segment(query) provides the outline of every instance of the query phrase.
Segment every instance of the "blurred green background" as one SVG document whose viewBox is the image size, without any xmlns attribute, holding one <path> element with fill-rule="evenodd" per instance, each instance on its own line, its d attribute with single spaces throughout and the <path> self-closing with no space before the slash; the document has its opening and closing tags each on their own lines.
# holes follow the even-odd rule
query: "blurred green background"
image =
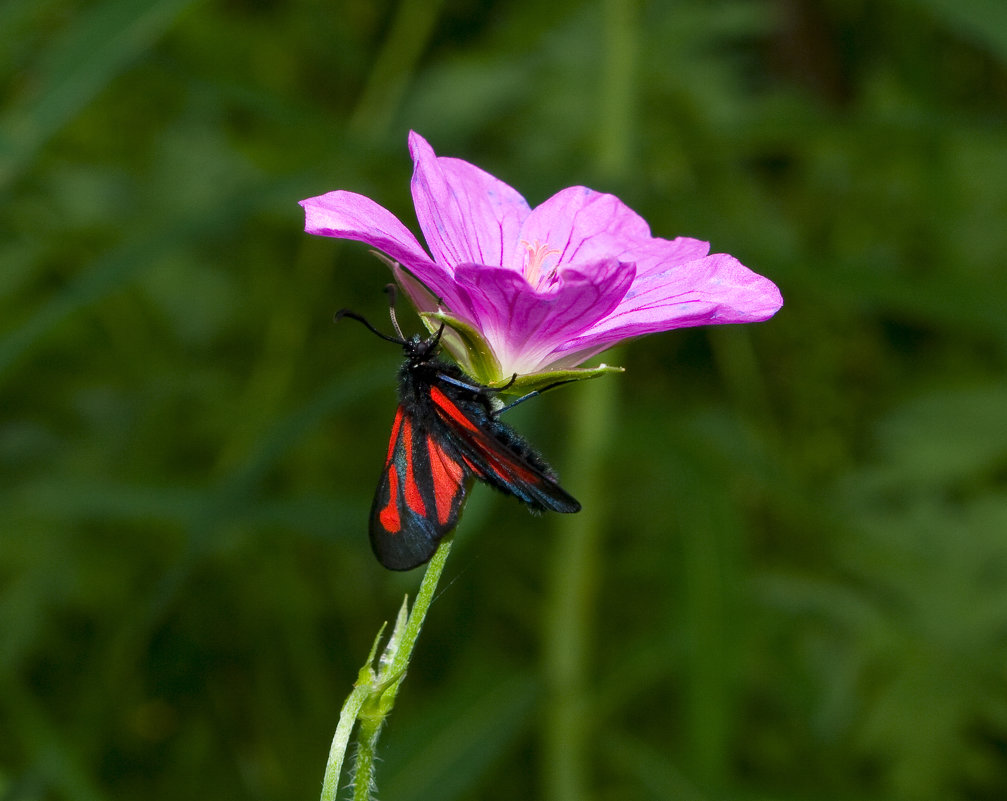
<svg viewBox="0 0 1007 801">
<path fill-rule="evenodd" d="M 512 422 L 541 447 L 586 506 L 582 524 L 593 532 L 575 603 L 587 616 L 590 643 L 572 667 L 582 691 L 579 776 L 584 800 L 1003 799 L 1007 794 L 1007 4 L 998 0 L 597 0 L 344 0 L 5 0 L 0 18 L 0 799 L 316 799 L 337 714 L 378 629 L 421 577 L 383 572 L 367 546 L 366 519 L 392 416 L 398 351 L 355 326 L 330 323 L 342 305 L 384 321 L 386 269 L 360 245 L 304 236 L 298 199 L 342 187 L 373 196 L 413 227 L 406 131 L 419 130 L 439 153 L 471 160 L 520 189 L 533 204 L 574 183 L 616 193 L 648 219 L 656 235 L 705 238 L 780 285 L 787 305 L 767 324 L 672 332 L 636 342 L 614 356 L 628 371 L 610 381 L 598 491 L 579 481 L 577 407 L 598 384 L 562 389 L 515 411 Z M 547 743 L 556 697 L 543 656 L 556 628 L 548 613 L 566 568 L 557 552 L 559 521 L 477 488 L 382 747 L 378 781 L 382 799 L 563 799 Z"/>
</svg>

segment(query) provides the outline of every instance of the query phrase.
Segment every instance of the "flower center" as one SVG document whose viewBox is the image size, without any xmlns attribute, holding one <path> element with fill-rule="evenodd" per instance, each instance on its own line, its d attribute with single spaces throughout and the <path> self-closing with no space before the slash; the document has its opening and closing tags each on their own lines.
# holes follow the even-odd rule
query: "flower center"
<svg viewBox="0 0 1007 801">
<path fill-rule="evenodd" d="M 556 263 L 550 263 L 547 268 L 546 262 L 554 255 L 558 255 L 560 251 L 536 240 L 534 245 L 522 239 L 521 244 L 528 255 L 523 269 L 524 276 L 533 287 L 538 288 L 543 281 L 553 279 Z"/>
</svg>

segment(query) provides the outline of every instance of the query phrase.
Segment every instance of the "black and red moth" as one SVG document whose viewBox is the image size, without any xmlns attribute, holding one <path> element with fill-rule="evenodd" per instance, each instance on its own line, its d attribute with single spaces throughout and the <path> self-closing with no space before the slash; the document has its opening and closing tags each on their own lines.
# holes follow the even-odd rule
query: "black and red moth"
<svg viewBox="0 0 1007 801">
<path fill-rule="evenodd" d="M 398 337 L 390 337 L 375 329 L 365 318 L 344 309 L 335 316 L 355 319 L 385 340 L 402 345 L 406 358 L 399 371 L 399 403 L 393 423 L 387 454 L 370 513 L 369 535 L 373 551 L 382 565 L 390 570 L 410 570 L 429 561 L 442 538 L 456 526 L 467 494 L 474 478 L 523 501 L 531 511 L 579 512 L 581 505 L 559 485 L 555 471 L 518 433 L 498 419 L 501 413 L 540 392 L 530 393 L 499 409 L 493 409 L 492 397 L 498 390 L 474 382 L 455 365 L 436 357 L 443 328 L 429 338 L 403 336 L 392 313 L 392 321 Z"/>
</svg>

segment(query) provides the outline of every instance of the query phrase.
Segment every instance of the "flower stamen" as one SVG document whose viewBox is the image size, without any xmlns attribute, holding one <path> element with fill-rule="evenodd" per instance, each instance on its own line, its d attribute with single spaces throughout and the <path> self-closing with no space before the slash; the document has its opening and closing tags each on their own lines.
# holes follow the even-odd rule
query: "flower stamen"
<svg viewBox="0 0 1007 801">
<path fill-rule="evenodd" d="M 524 276 L 533 287 L 538 288 L 544 279 L 551 279 L 555 270 L 555 264 L 551 264 L 547 272 L 545 268 L 545 262 L 551 255 L 558 255 L 560 251 L 536 240 L 534 245 L 525 240 L 520 241 L 527 254 L 527 259 L 523 271 Z"/>
</svg>

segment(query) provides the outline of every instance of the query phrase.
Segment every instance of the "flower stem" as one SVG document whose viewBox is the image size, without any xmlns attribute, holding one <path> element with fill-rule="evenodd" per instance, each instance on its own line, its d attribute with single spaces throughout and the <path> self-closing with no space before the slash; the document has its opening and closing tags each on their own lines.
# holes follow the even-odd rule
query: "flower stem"
<svg viewBox="0 0 1007 801">
<path fill-rule="evenodd" d="M 338 782 L 353 726 L 361 707 L 369 694 L 370 687 L 358 684 L 344 703 L 331 746 L 324 776 L 321 797 L 321 801 L 335 801 L 338 790 Z"/>
<path fill-rule="evenodd" d="M 604 515 L 601 467 L 611 434 L 611 425 L 617 400 L 616 383 L 604 380 L 583 383 L 573 402 L 571 436 L 574 446 L 570 455 L 569 485 L 577 487 L 578 496 L 592 499 L 589 508 L 580 514 L 557 519 L 558 535 L 551 570 L 544 640 L 544 671 L 549 703 L 544 720 L 543 744 L 544 756 L 544 797 L 550 801 L 584 801 L 590 797 L 587 770 L 587 745 L 592 737 L 592 716 L 588 700 L 588 678 L 589 644 L 600 548 L 601 525 Z"/>
<path fill-rule="evenodd" d="M 377 742 L 383 720 L 364 719 L 360 723 L 354 769 L 353 790 L 353 801 L 371 801 L 374 782 L 374 769 L 376 758 Z"/>
<path fill-rule="evenodd" d="M 377 742 L 381 728 L 392 709 L 441 575 L 452 544 L 452 536 L 448 535 L 442 541 L 427 567 L 412 609 L 408 611 L 408 597 L 404 600 L 391 636 L 376 663 L 375 659 L 384 627 L 379 632 L 366 662 L 359 672 L 353 691 L 344 703 L 330 750 L 323 781 L 321 801 L 336 801 L 340 774 L 354 724 L 359 720 L 353 784 L 353 801 L 369 801 L 373 789 Z"/>
<path fill-rule="evenodd" d="M 407 667 L 430 605 L 434 597 L 438 583 L 453 542 L 453 532 L 444 537 L 434 555 L 428 564 L 415 601 L 409 615 L 399 647 L 395 649 L 388 673 L 401 679 Z M 397 680 L 393 690 L 392 701 L 398 688 Z"/>
</svg>

